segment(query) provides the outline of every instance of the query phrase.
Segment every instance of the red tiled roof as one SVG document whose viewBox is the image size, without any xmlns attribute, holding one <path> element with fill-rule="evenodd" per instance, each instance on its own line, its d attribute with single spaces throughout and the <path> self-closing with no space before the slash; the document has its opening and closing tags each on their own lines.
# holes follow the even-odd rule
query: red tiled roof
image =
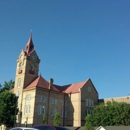
<svg viewBox="0 0 130 130">
<path fill-rule="evenodd" d="M 53 84 L 52 89 L 52 91 L 54 91 L 62 93 L 68 93 L 66 94 L 73 93 L 79 93 L 81 88 L 89 81 L 92 83 L 90 79 L 85 80 L 87 81 L 71 84 L 63 86 L 61 86 Z M 49 83 L 50 82 L 46 81 L 41 75 L 35 79 L 31 84 L 27 86 L 24 90 L 29 90 L 27 89 L 35 88 L 48 89 L 49 91 Z"/>
<path fill-rule="evenodd" d="M 67 94 L 72 93 L 78 93 L 81 91 L 79 89 L 83 88 L 84 85 L 89 81 L 90 81 L 94 88 L 97 93 L 98 93 L 92 82 L 90 78 L 85 81 L 83 82 L 80 82 L 68 85 L 62 86 L 61 88 L 64 93 L 69 93 Z"/>
<path fill-rule="evenodd" d="M 40 75 L 39 77 L 34 80 L 31 84 L 27 86 L 24 90 L 27 90 L 32 88 L 36 88 L 49 89 L 49 82 L 47 81 Z M 53 88 L 52 91 L 63 92 L 61 88 L 62 87 L 58 87 L 54 85 L 53 84 Z"/>
<path fill-rule="evenodd" d="M 81 82 L 73 84 L 72 84 L 68 87 L 67 88 L 65 91 L 65 93 L 79 93 L 80 92 L 79 89 L 83 87 L 87 81 L 83 82 Z"/>
<path fill-rule="evenodd" d="M 49 89 L 49 82 L 48 82 L 40 75 L 39 77 L 35 79 L 32 83 L 25 88 L 25 90 L 28 89 L 37 87 L 47 89 Z"/>
</svg>

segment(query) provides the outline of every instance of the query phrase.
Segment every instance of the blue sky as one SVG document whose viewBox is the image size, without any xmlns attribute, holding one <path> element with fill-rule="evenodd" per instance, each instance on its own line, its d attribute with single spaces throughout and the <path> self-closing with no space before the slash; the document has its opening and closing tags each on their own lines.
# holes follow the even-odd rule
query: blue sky
<svg viewBox="0 0 130 130">
<path fill-rule="evenodd" d="M 58 0 L 0 0 L 0 53 L 1 57 L 0 64 L 0 82 L 3 86 L 5 80 L 6 81 L 15 80 L 16 66 L 16 61 L 22 49 L 25 49 L 25 46 L 30 36 L 30 30 L 32 30 L 32 34 L 36 52 L 41 60 L 39 72 L 45 79 L 49 81 L 49 78 L 53 78 L 55 84 L 62 85 L 84 81 L 90 78 L 95 86 L 99 94 L 99 98 L 104 98 L 126 96 L 130 93 L 129 89 L 130 85 L 130 15 L 130 0 Z"/>
</svg>

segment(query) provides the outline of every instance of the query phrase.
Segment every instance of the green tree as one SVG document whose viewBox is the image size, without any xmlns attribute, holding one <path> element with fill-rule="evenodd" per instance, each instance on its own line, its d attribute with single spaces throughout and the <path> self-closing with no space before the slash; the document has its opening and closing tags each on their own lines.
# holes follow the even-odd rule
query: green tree
<svg viewBox="0 0 130 130">
<path fill-rule="evenodd" d="M 88 120 L 91 120 L 91 116 L 89 115 L 85 118 L 86 124 L 85 122 L 84 130 L 92 130 L 93 127 L 92 126 L 91 121 Z"/>
<path fill-rule="evenodd" d="M 53 124 L 55 126 L 60 126 L 60 117 L 59 113 L 56 113 L 54 117 Z"/>
<path fill-rule="evenodd" d="M 5 81 L 3 87 L 2 86 L 0 83 L 0 92 L 2 92 L 6 90 L 10 90 L 14 88 L 14 82 L 15 81 L 11 80 L 8 82 Z"/>
<path fill-rule="evenodd" d="M 0 91 L 1 93 L 2 86 L 0 83 Z"/>
<path fill-rule="evenodd" d="M 93 111 L 92 114 L 86 117 L 86 121 L 84 129 L 85 128 L 86 130 L 90 130 L 93 128 L 91 127 L 98 126 L 112 126 L 117 125 L 115 126 L 122 125 L 130 125 L 130 104 L 129 104 L 122 102 L 121 103 L 117 102 L 108 102 L 105 104 L 101 104 L 96 106 Z"/>
<path fill-rule="evenodd" d="M 15 121 L 16 121 L 16 115 L 18 111 L 16 103 L 17 103 L 17 99 L 16 95 L 12 93 L 7 90 L 6 90 L 0 93 L 0 124 L 2 124 L 6 126 L 7 127 L 11 127 L 13 126 Z"/>
<path fill-rule="evenodd" d="M 43 124 L 47 124 L 46 121 L 46 117 L 47 116 L 43 115 Z"/>
</svg>

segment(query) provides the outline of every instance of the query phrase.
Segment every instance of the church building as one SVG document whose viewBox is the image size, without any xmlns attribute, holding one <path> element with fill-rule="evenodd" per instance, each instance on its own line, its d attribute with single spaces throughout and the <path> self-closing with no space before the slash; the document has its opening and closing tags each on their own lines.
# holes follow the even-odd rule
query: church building
<svg viewBox="0 0 130 130">
<path fill-rule="evenodd" d="M 69 84 L 62 86 L 54 84 L 54 81 L 51 77 L 49 81 L 48 81 L 41 76 L 43 75 L 38 75 L 39 69 L 40 60 L 34 48 L 34 45 L 32 39 L 32 35 L 31 35 L 26 45 L 26 49 L 21 51 L 20 55 L 18 56 L 17 63 L 15 81 L 15 85 L 13 90 L 10 90 L 18 96 L 18 105 L 19 111 L 17 117 L 16 126 L 24 126 L 26 122 L 28 127 L 31 127 L 38 124 L 42 124 L 43 120 L 43 115 L 45 115 L 47 124 L 53 124 L 55 113 L 59 113 L 60 115 L 60 122 L 62 126 L 73 126 L 77 127 L 84 126 L 85 122 L 85 117 L 92 112 L 93 108 L 98 104 L 98 93 L 92 82 L 90 78 L 86 79 L 86 81 L 75 83 Z"/>
</svg>

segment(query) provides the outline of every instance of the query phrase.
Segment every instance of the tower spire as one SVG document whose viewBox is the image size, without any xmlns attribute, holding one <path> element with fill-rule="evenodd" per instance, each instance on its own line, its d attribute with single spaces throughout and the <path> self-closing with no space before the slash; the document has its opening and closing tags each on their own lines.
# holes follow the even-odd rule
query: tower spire
<svg viewBox="0 0 130 130">
<path fill-rule="evenodd" d="M 34 45 L 32 39 L 32 29 L 30 32 L 30 37 L 27 44 L 26 45 L 26 51 L 28 55 L 33 49 L 34 51 Z"/>
</svg>

